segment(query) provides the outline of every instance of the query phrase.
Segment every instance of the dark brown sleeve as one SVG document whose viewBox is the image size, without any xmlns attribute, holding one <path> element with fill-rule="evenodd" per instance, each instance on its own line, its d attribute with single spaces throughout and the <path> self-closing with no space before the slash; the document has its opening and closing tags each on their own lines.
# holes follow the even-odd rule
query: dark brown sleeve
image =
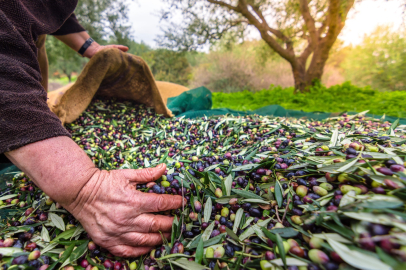
<svg viewBox="0 0 406 270">
<path fill-rule="evenodd" d="M 9 1 L 0 1 L 0 153 L 4 153 L 41 140 L 59 136 L 70 136 L 69 132 L 63 127 L 59 119 L 47 106 L 47 94 L 41 83 L 41 75 L 34 38 L 52 32 L 65 20 L 59 16 L 50 16 L 42 10 L 47 7 L 49 11 L 62 11 L 66 9 L 66 16 L 72 13 L 71 6 L 62 6 L 56 3 L 61 1 Z M 28 6 L 31 12 L 26 11 Z"/>
<path fill-rule="evenodd" d="M 50 34 L 53 35 L 64 35 L 81 32 L 85 31 L 85 30 L 79 23 L 75 15 L 76 14 L 72 14 L 57 31 L 53 33 Z"/>
<path fill-rule="evenodd" d="M 26 81 L 15 85 L 19 88 L 18 92 L 11 89 L 6 90 L 0 89 L 0 153 L 4 153 L 38 141 L 54 137 L 63 136 L 70 136 L 69 132 L 63 127 L 60 121 L 55 114 L 51 112 L 46 103 L 47 95 L 45 91 L 40 84 L 32 85 L 33 81 L 30 82 Z M 5 79 L 0 77 L 1 81 Z M 8 84 L 10 85 L 10 80 Z"/>
</svg>

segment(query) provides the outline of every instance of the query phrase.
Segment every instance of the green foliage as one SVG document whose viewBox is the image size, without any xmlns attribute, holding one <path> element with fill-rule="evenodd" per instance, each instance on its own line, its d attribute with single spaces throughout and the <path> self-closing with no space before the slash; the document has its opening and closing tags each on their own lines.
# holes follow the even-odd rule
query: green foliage
<svg viewBox="0 0 406 270">
<path fill-rule="evenodd" d="M 187 59 L 184 53 L 174 51 L 165 49 L 158 49 L 150 52 L 152 54 L 149 61 L 147 61 L 156 80 L 161 81 L 166 81 L 180 84 L 187 85 L 189 80 L 189 76 L 191 69 Z"/>
<path fill-rule="evenodd" d="M 132 41 L 129 45 L 129 53 L 139 56 L 145 60 L 149 66 L 154 76 L 156 81 L 166 81 L 180 84 L 184 85 L 188 85 L 189 79 L 190 79 L 191 69 L 188 59 L 185 52 L 178 52 L 166 49 L 153 49 L 149 46 L 143 42 L 139 43 Z"/>
<path fill-rule="evenodd" d="M 406 113 L 404 109 L 404 100 L 406 100 L 406 91 L 381 92 L 368 87 L 359 87 L 352 85 L 349 81 L 343 84 L 334 86 L 328 88 L 319 84 L 311 88 L 309 93 L 294 94 L 294 87 L 285 88 L 273 86 L 266 90 L 262 90 L 257 92 L 244 91 L 230 94 L 222 93 L 213 93 L 213 108 L 228 108 L 238 110 L 254 110 L 268 105 L 277 104 L 289 109 L 300 110 L 311 112 L 318 111 L 331 112 L 354 111 L 359 112 L 369 110 L 371 114 L 375 114 L 380 115 L 384 114 L 397 117 L 406 117 Z"/>
<path fill-rule="evenodd" d="M 77 17 L 80 24 L 84 27 L 91 37 L 101 44 L 117 44 L 128 45 L 131 43 L 130 28 L 128 25 L 127 6 L 127 0 L 80 0 L 75 11 Z M 62 75 L 66 75 L 70 83 L 72 73 L 79 73 L 87 62 L 88 60 L 84 58 L 54 37 L 49 36 L 46 41 L 46 45 L 50 69 L 51 74 L 56 72 Z"/>
<path fill-rule="evenodd" d="M 253 41 L 240 44 L 231 44 L 221 42 L 217 44 L 216 48 L 208 54 L 197 57 L 197 64 L 193 68 L 193 77 L 190 84 L 193 87 L 205 86 L 215 92 L 237 92 L 245 89 L 254 90 L 258 90 L 268 88 L 270 84 L 280 85 L 285 87 L 293 85 L 293 79 L 291 75 L 291 69 L 288 63 L 287 63 L 267 46 L 264 41 Z"/>
<path fill-rule="evenodd" d="M 130 40 L 130 27 L 128 23 L 128 18 L 127 9 L 128 1 L 124 0 L 79 0 L 76 8 L 75 13 L 79 21 L 93 39 L 102 44 L 111 43 L 116 43 L 124 45 L 127 45 Z"/>
<path fill-rule="evenodd" d="M 346 56 L 340 66 L 344 71 L 345 78 L 363 86 L 370 85 L 374 88 L 381 90 L 402 90 L 406 89 L 406 78 L 405 74 L 406 68 L 406 45 L 405 30 L 395 32 L 388 26 L 382 26 L 377 28 L 374 32 L 366 36 L 361 44 L 353 48 L 346 48 Z"/>
<path fill-rule="evenodd" d="M 71 82 L 72 73 L 76 72 L 77 73 L 81 71 L 83 67 L 88 61 L 88 59 L 82 57 L 76 52 L 60 41 L 53 37 L 48 36 L 46 42 L 46 46 L 49 64 L 50 70 L 50 75 L 56 72 L 67 77 L 69 82 Z"/>
</svg>

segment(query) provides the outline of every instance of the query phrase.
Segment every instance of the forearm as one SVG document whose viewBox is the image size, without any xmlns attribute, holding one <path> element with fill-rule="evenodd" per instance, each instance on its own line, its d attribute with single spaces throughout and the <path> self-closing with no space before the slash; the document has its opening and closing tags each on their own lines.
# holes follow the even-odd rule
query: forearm
<svg viewBox="0 0 406 270">
<path fill-rule="evenodd" d="M 68 137 L 55 137 L 27 145 L 13 151 L 6 153 L 6 155 L 14 164 L 28 175 L 34 182 L 34 183 L 53 199 L 64 205 L 72 204 L 84 185 L 99 171 L 81 148 Z"/>
<path fill-rule="evenodd" d="M 81 32 L 64 35 L 55 35 L 56 38 L 64 43 L 75 51 L 77 52 L 90 37 L 90 35 L 85 31 Z M 89 58 L 93 55 L 95 54 L 92 52 L 101 46 L 96 42 L 93 42 L 90 46 L 85 52 L 83 56 Z"/>
</svg>

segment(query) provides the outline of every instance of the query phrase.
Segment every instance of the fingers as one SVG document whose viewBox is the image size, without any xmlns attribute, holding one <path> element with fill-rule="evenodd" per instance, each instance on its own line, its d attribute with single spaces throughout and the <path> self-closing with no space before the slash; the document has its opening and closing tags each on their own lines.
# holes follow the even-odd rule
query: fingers
<svg viewBox="0 0 406 270">
<path fill-rule="evenodd" d="M 166 167 L 166 165 L 165 164 L 161 164 L 154 168 L 151 168 L 135 170 L 128 169 L 126 170 L 122 170 L 123 173 L 126 178 L 127 179 L 131 182 L 142 183 L 146 183 L 155 181 L 161 177 L 165 171 Z"/>
<path fill-rule="evenodd" d="M 173 217 L 169 217 L 161 215 L 146 214 L 142 214 L 135 219 L 133 225 L 132 225 L 134 230 L 140 233 L 155 233 L 160 232 L 167 233 L 171 232 L 172 229 Z"/>
<path fill-rule="evenodd" d="M 138 247 L 148 247 L 160 245 L 163 243 L 163 238 L 161 234 L 159 233 L 146 233 L 131 232 L 124 234 L 119 238 L 121 238 L 121 242 L 126 245 Z M 166 238 L 170 236 L 169 232 L 162 235 Z"/>
<path fill-rule="evenodd" d="M 115 246 L 107 249 L 113 254 L 113 255 L 121 257 L 138 257 L 147 253 L 151 251 L 154 247 L 135 247 L 124 245 L 118 245 L 120 246 Z"/>
<path fill-rule="evenodd" d="M 111 45 L 111 46 L 120 50 L 124 52 L 126 52 L 130 49 L 128 47 L 121 45 Z"/>
<path fill-rule="evenodd" d="M 182 198 L 182 196 L 174 195 L 166 195 L 168 194 L 161 195 L 150 193 L 139 193 L 141 203 L 140 208 L 141 212 L 148 213 L 161 212 L 169 210 L 178 209 L 182 207 L 182 200 L 186 206 L 187 200 Z M 139 205 L 139 202 L 136 203 Z"/>
</svg>

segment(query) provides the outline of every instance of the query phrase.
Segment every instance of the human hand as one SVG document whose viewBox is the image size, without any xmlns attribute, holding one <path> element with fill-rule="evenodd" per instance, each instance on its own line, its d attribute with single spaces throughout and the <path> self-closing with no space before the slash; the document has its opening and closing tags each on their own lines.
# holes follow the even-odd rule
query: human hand
<svg viewBox="0 0 406 270">
<path fill-rule="evenodd" d="M 167 238 L 171 230 L 173 217 L 151 214 L 157 212 L 180 208 L 182 204 L 182 196 L 162 195 L 150 193 L 144 193 L 136 190 L 136 185 L 156 181 L 164 172 L 166 168 L 164 163 L 157 167 L 140 170 L 127 170 L 101 171 L 97 169 L 83 150 L 73 141 L 69 137 L 60 136 L 32 143 L 7 153 L 6 156 L 17 166 L 40 188 L 55 201 L 59 203 L 77 218 L 92 238 L 94 242 L 110 251 L 114 255 L 126 257 L 137 257 L 150 251 L 153 247 L 162 243 L 160 232 Z"/>
<path fill-rule="evenodd" d="M 161 231 L 165 237 L 170 237 L 173 217 L 151 214 L 157 212 L 180 208 L 182 204 L 182 196 L 160 195 L 152 193 L 144 193 L 136 190 L 136 185 L 155 181 L 164 173 L 166 166 L 162 164 L 157 167 L 140 170 L 99 171 L 84 185 L 73 203 L 63 206 L 77 218 L 96 244 L 107 249 L 114 255 L 124 257 L 136 257 L 147 253 L 157 245 L 162 244 Z"/>
<path fill-rule="evenodd" d="M 105 45 L 105 46 L 97 44 L 95 41 L 85 52 L 83 55 L 84 57 L 91 58 L 98 52 L 104 49 L 109 48 L 116 48 L 124 52 L 127 52 L 129 48 L 125 46 L 121 45 Z"/>
</svg>

